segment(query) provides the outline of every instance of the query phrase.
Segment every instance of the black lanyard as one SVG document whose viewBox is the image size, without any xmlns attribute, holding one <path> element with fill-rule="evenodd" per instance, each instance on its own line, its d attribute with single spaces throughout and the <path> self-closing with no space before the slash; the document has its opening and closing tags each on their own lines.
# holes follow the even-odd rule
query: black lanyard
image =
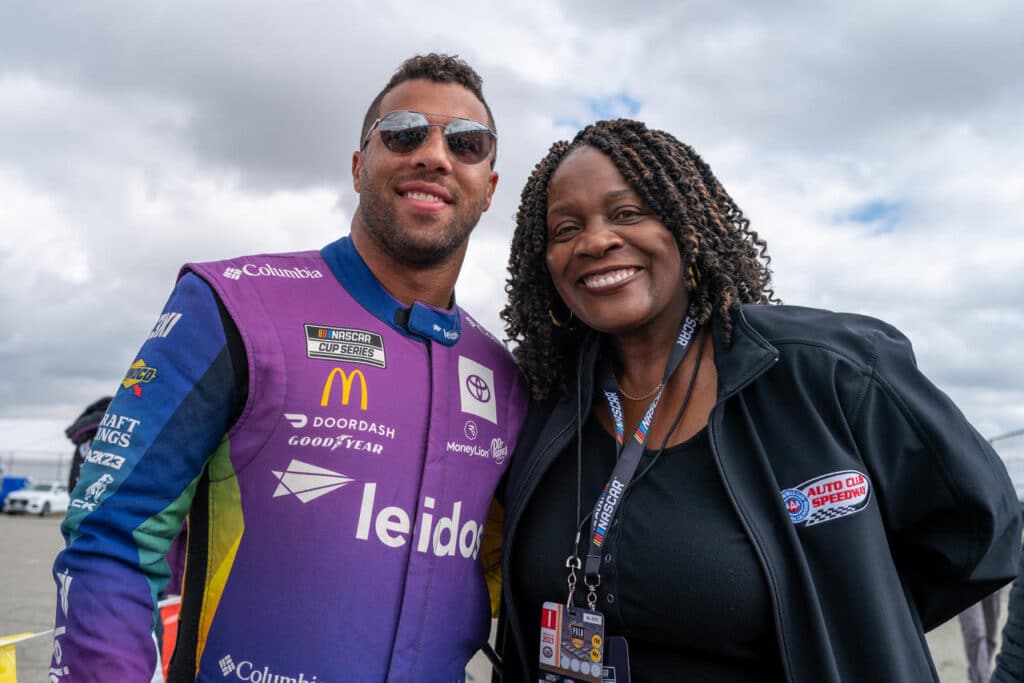
<svg viewBox="0 0 1024 683">
<path fill-rule="evenodd" d="M 682 361 L 696 333 L 698 325 L 695 305 L 691 304 L 682 324 L 668 360 L 661 386 L 649 405 L 631 438 L 627 441 L 624 434 L 624 423 L 621 403 L 610 364 L 607 360 L 601 365 L 600 388 L 608 404 L 614 424 L 618 446 L 617 462 L 609 480 L 599 496 L 592 512 L 590 541 L 584 567 L 586 583 L 593 593 L 600 581 L 601 550 L 607 533 L 610 528 L 623 494 L 634 476 L 641 460 L 651 423 L 658 404 L 668 382 Z"/>
</svg>

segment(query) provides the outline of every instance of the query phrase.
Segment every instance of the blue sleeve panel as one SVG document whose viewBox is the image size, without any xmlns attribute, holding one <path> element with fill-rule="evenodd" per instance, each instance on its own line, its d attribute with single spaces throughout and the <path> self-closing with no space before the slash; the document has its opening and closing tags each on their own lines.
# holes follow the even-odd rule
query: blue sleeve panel
<svg viewBox="0 0 1024 683">
<path fill-rule="evenodd" d="M 94 438 L 62 528 L 68 546 L 55 560 L 54 573 L 59 590 L 51 681 L 148 681 L 157 663 L 153 634 L 157 595 L 170 577 L 165 557 L 188 512 L 197 483 L 209 458 L 223 438 L 237 389 L 217 300 L 206 282 L 189 273 L 180 279 L 161 315 L 128 370 Z"/>
</svg>

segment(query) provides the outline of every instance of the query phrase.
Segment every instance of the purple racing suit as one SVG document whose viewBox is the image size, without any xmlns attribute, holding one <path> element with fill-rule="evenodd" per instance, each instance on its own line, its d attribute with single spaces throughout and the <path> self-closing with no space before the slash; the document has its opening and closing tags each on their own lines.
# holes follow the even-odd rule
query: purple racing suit
<svg viewBox="0 0 1024 683">
<path fill-rule="evenodd" d="M 187 513 L 189 542 L 178 642 L 167 680 L 332 683 L 347 681 L 462 681 L 467 660 L 486 642 L 489 622 L 488 599 L 479 557 L 489 503 L 511 456 L 527 399 L 509 353 L 462 309 L 398 304 L 373 276 L 347 237 L 316 252 L 258 256 L 186 266 L 171 299 L 131 366 L 101 425 L 63 527 L 68 544 L 53 566 L 59 590 L 52 681 L 149 681 L 157 661 L 154 639 L 156 596 L 167 580 L 166 552 Z M 248 386 L 238 389 L 222 317 L 226 310 L 243 343 Z M 247 396 L 239 416 L 231 421 L 231 406 L 240 391 Z"/>
</svg>

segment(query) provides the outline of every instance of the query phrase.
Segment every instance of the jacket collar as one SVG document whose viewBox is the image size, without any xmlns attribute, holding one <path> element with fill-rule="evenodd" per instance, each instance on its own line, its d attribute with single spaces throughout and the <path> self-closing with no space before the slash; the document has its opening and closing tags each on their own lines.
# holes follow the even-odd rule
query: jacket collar
<svg viewBox="0 0 1024 683">
<path fill-rule="evenodd" d="M 447 346 L 453 346 L 461 336 L 461 318 L 453 297 L 452 308 L 445 310 L 417 301 L 407 308 L 392 297 L 372 273 L 359 254 L 350 238 L 346 236 L 324 247 L 321 251 L 321 255 L 337 280 L 366 310 L 404 336 L 421 341 L 428 340 Z"/>
<path fill-rule="evenodd" d="M 721 401 L 739 391 L 765 371 L 778 360 L 779 355 L 778 350 L 750 325 L 743 312 L 743 307 L 738 307 L 731 310 L 733 325 L 733 342 L 731 346 L 726 347 L 722 338 L 721 318 L 716 314 L 712 319 L 715 364 L 718 376 L 718 400 Z"/>
</svg>

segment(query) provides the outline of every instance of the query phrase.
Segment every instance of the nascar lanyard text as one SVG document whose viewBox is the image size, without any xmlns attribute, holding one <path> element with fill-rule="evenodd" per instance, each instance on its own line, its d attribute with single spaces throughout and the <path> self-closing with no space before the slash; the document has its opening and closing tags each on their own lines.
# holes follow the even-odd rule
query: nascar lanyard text
<svg viewBox="0 0 1024 683">
<path fill-rule="evenodd" d="M 658 404 L 668 382 L 682 361 L 695 335 L 698 325 L 695 305 L 691 304 L 684 319 L 667 364 L 661 386 L 649 405 L 631 438 L 627 441 L 624 434 L 623 410 L 610 365 L 605 362 L 601 372 L 601 390 L 607 402 L 613 420 L 618 447 L 617 462 L 608 482 L 598 497 L 592 512 L 590 543 L 584 566 L 585 576 L 594 581 L 599 581 L 601 550 L 607 533 L 610 528 L 623 494 L 634 476 L 641 460 L 651 423 Z"/>
</svg>

